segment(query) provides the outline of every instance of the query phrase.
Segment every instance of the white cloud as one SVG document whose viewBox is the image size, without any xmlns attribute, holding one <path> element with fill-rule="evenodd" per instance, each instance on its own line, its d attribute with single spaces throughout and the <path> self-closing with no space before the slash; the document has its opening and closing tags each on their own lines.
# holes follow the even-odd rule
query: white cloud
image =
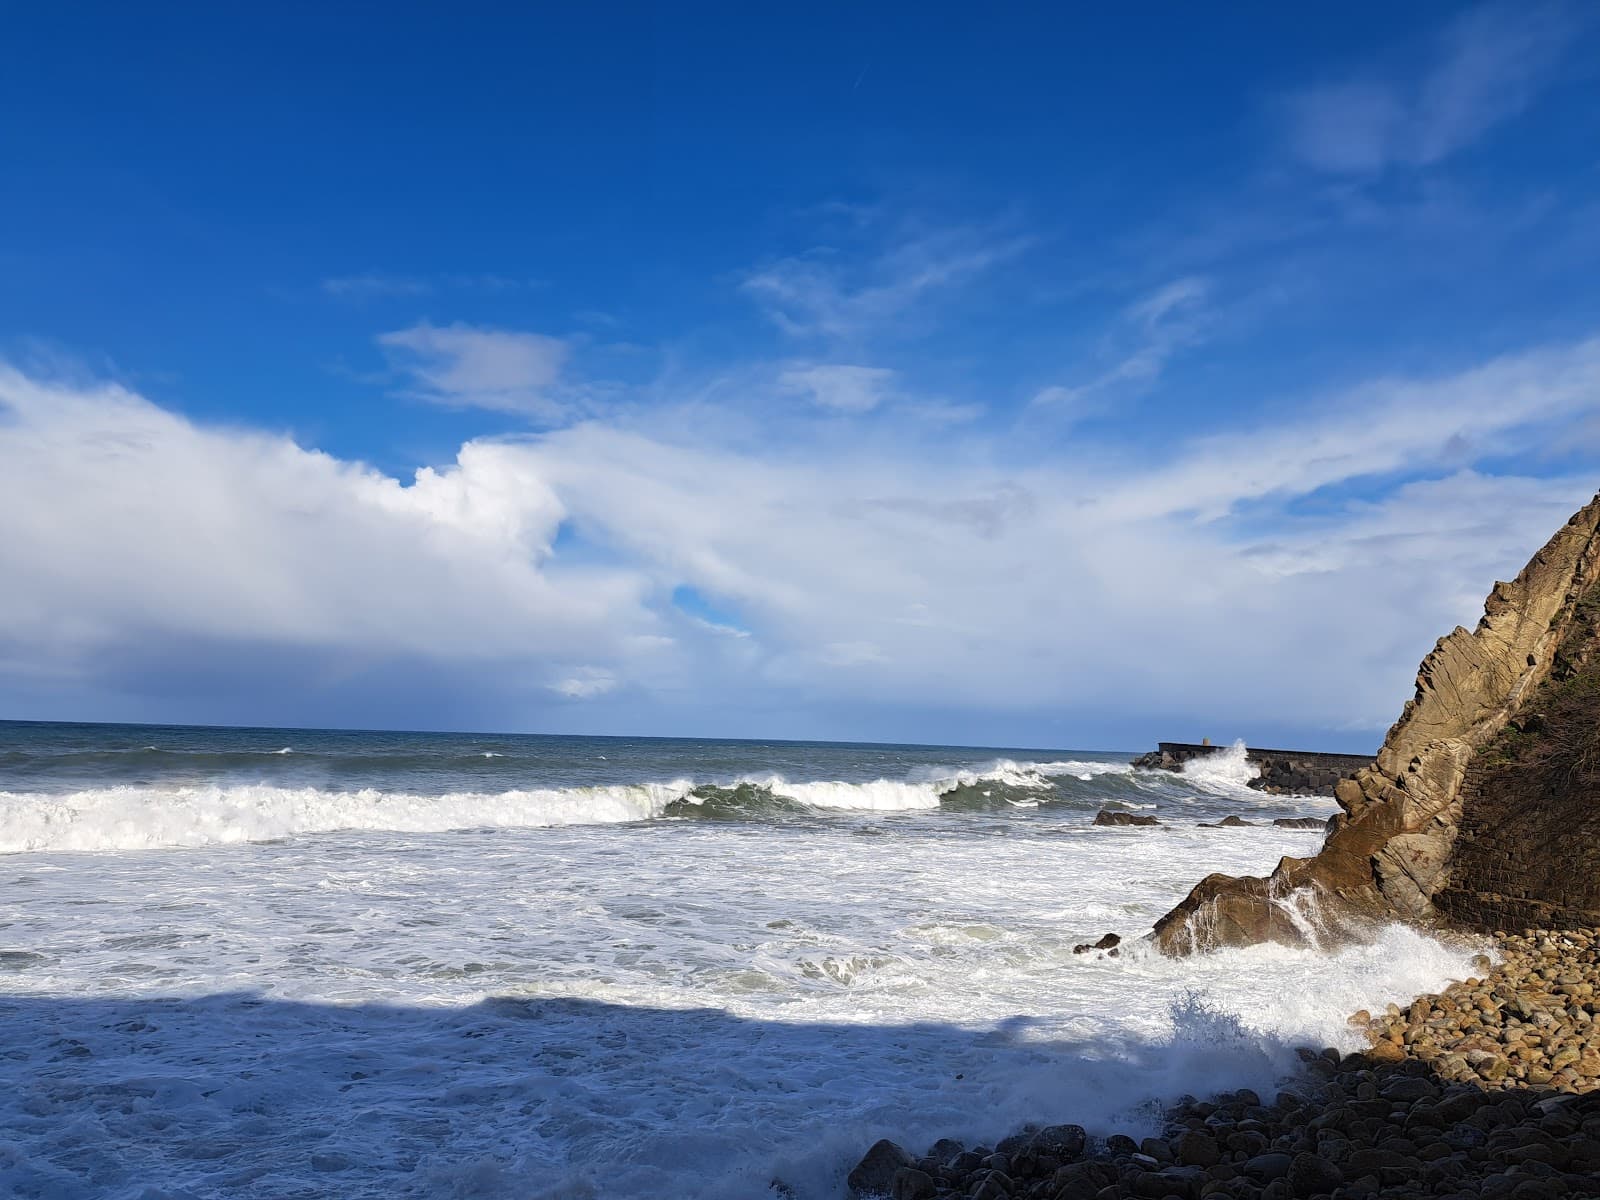
<svg viewBox="0 0 1600 1200">
<path fill-rule="evenodd" d="M 543 417 L 557 415 L 563 406 L 551 396 L 570 351 L 562 340 L 534 333 L 474 327 L 458 323 L 440 327 L 424 321 L 405 329 L 384 333 L 377 340 L 414 382 L 417 396 L 447 406 L 472 407 Z"/>
<path fill-rule="evenodd" d="M 1390 166 L 1424 166 L 1442 161 L 1521 113 L 1550 81 L 1554 69 L 1579 32 L 1580 12 L 1569 3 L 1486 3 L 1464 13 L 1439 33 L 1403 68 L 1389 66 L 1309 88 L 1287 98 L 1290 144 L 1301 160 L 1318 169 L 1341 173 L 1375 172 Z"/>
<path fill-rule="evenodd" d="M 779 386 L 784 392 L 805 396 L 820 408 L 847 413 L 864 413 L 876 408 L 884 399 L 894 384 L 895 372 L 889 369 L 839 364 L 797 364 L 784 369 L 779 375 Z"/>
<path fill-rule="evenodd" d="M 744 279 L 743 290 L 761 304 L 770 319 L 789 335 L 851 339 L 891 324 L 943 292 L 953 291 L 1027 248 L 1027 239 L 998 236 L 974 229 L 956 228 L 910 236 L 872 254 L 844 254 L 833 248 L 819 248 L 807 254 L 780 259 Z"/>
<path fill-rule="evenodd" d="M 956 454 L 906 424 L 828 440 L 836 426 L 777 445 L 706 435 L 713 423 L 591 421 L 517 442 L 470 441 L 452 462 L 401 481 L 265 433 L 198 426 L 120 388 L 53 385 L 0 371 L 0 703 L 17 716 L 43 687 L 83 704 L 111 693 L 143 695 L 145 716 L 194 693 L 197 674 L 248 701 L 275 662 L 295 663 L 293 705 L 337 693 L 351 722 L 369 712 L 434 714 L 436 694 L 481 695 L 498 727 L 516 726 L 530 707 L 582 699 L 583 720 L 646 729 L 717 704 L 727 720 L 772 720 L 738 732 L 784 734 L 786 713 L 911 709 L 1059 713 L 1062 723 L 1162 712 L 1207 723 L 1284 720 L 1335 728 L 1392 718 L 1422 651 L 1453 623 L 1472 620 L 1490 579 L 1510 573 L 1594 487 L 1594 479 L 1491 476 L 1469 466 L 1557 443 L 1600 411 L 1600 341 L 1533 351 L 1432 381 L 1383 381 L 1333 396 L 1280 424 L 1123 455 L 1107 445 L 1042 465 L 1024 441 L 971 435 Z M 701 628 L 671 606 L 678 587 L 690 587 L 738 612 L 741 637 Z M 1297 498 L 1359 480 L 1363 499 L 1295 506 Z M 556 533 L 570 526 L 600 555 L 567 554 Z"/>
<path fill-rule="evenodd" d="M 1202 436 L 1189 442 L 1181 456 L 1160 473 L 1108 494 L 1102 504 L 1124 516 L 1147 516 L 1188 511 L 1213 520 L 1248 502 L 1305 495 L 1336 483 L 1397 473 L 1449 470 L 1480 457 L 1505 457 L 1549 447 L 1552 423 L 1581 427 L 1600 406 L 1600 337 L 1579 343 L 1505 356 L 1456 374 L 1427 380 L 1385 379 L 1336 395 L 1310 399 L 1303 406 L 1310 416 L 1282 427 Z"/>
<path fill-rule="evenodd" d="M 473 663 L 528 671 L 580 644 L 597 653 L 620 653 L 622 640 L 656 627 L 641 598 L 648 582 L 629 570 L 566 569 L 550 559 L 550 547 L 566 510 L 526 456 L 510 445 L 473 441 L 449 467 L 420 470 L 410 485 L 265 433 L 199 427 L 119 387 L 75 388 L 36 382 L 0 367 L 0 578 L 0 656 L 92 678 L 99 664 L 146 647 L 179 647 L 174 654 L 250 657 L 240 648 L 274 646 L 377 663 L 401 658 L 454 670 Z"/>
<path fill-rule="evenodd" d="M 581 667 L 569 676 L 551 685 L 551 689 L 560 695 L 572 700 L 587 700 L 602 696 L 614 690 L 618 684 L 616 678 L 610 671 L 592 667 Z"/>
</svg>

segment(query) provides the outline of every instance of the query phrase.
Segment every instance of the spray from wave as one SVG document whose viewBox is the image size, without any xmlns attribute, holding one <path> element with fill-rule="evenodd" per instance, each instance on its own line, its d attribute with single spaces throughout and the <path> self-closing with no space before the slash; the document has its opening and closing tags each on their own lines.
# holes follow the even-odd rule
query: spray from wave
<svg viewBox="0 0 1600 1200">
<path fill-rule="evenodd" d="M 1249 785 L 1259 774 L 1259 767 L 1248 761 L 1246 746 L 1242 740 L 1236 740 L 1231 746 L 1215 753 L 1190 759 L 1182 765 L 1181 773 L 1185 780 L 1206 791 L 1226 796 L 1260 797 Z"/>
</svg>

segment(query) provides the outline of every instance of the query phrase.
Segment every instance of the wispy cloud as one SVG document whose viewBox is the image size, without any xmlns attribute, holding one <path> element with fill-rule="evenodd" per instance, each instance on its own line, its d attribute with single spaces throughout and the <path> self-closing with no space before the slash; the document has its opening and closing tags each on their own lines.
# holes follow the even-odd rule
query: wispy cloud
<svg viewBox="0 0 1600 1200">
<path fill-rule="evenodd" d="M 779 377 L 779 388 L 786 393 L 805 397 L 821 408 L 844 413 L 864 413 L 877 408 L 891 392 L 896 375 L 894 371 L 884 368 L 838 364 L 796 364 L 783 369 Z"/>
<path fill-rule="evenodd" d="M 324 294 L 343 301 L 358 303 L 388 299 L 414 298 L 448 291 L 498 294 L 518 291 L 542 286 L 540 280 L 489 273 L 453 273 L 424 276 L 378 272 L 366 272 L 355 274 L 329 277 L 322 280 L 319 286 Z"/>
<path fill-rule="evenodd" d="M 1207 435 L 1187 443 L 1182 454 L 1162 471 L 1107 493 L 1102 506 L 1125 517 L 1189 512 L 1204 520 L 1218 520 L 1246 503 L 1303 496 L 1347 482 L 1403 474 L 1454 470 L 1487 457 L 1507 459 L 1568 441 L 1600 411 L 1600 338 L 1499 357 L 1467 370 L 1434 379 L 1380 379 L 1305 406 L 1309 414 L 1300 420 L 1241 432 Z"/>
<path fill-rule="evenodd" d="M 547 418 L 558 414 L 563 407 L 551 394 L 570 352 L 562 340 L 534 333 L 453 324 L 439 327 L 424 321 L 410 327 L 380 335 L 377 340 L 413 383 L 412 393 L 431 402 L 454 407 L 472 407 Z"/>
<path fill-rule="evenodd" d="M 384 298 L 416 297 L 428 294 L 433 290 L 429 282 L 415 277 L 374 273 L 324 278 L 320 285 L 322 291 L 329 296 L 356 302 Z"/>
<path fill-rule="evenodd" d="M 1117 398 L 1134 394 L 1156 383 L 1172 357 L 1201 338 L 1205 319 L 1204 303 L 1211 291 L 1210 281 L 1198 276 L 1185 276 L 1168 283 L 1124 309 L 1121 325 L 1109 339 L 1118 347 L 1117 361 L 1081 384 L 1051 385 L 1037 392 L 1030 403 L 1034 409 L 1071 422 L 1104 413 Z"/>
<path fill-rule="evenodd" d="M 1369 173 L 1393 166 L 1426 166 L 1446 159 L 1522 112 L 1553 79 L 1554 71 L 1583 28 L 1581 10 L 1559 0 L 1526 3 L 1488 3 L 1465 12 L 1403 61 L 1375 65 L 1293 94 L 1285 102 L 1291 148 L 1302 161 L 1317 169 L 1339 173 Z"/>
<path fill-rule="evenodd" d="M 821 247 L 804 254 L 780 259 L 749 275 L 741 286 L 785 333 L 799 337 L 856 338 L 894 323 L 937 295 L 953 290 L 1024 251 L 1029 240 L 970 228 L 953 228 L 901 238 L 883 250 L 848 253 L 835 247 Z"/>
</svg>

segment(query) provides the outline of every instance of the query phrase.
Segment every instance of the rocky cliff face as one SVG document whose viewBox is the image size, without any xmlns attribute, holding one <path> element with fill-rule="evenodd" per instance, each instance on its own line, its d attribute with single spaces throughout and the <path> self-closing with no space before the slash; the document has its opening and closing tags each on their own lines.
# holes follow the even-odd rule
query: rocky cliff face
<svg viewBox="0 0 1600 1200">
<path fill-rule="evenodd" d="M 1338 784 L 1335 795 L 1343 809 L 1320 852 L 1310 859 L 1284 858 L 1269 879 L 1209 876 L 1155 926 L 1155 942 L 1167 953 L 1268 941 L 1299 944 L 1377 920 L 1450 921 L 1478 928 L 1600 924 L 1600 530 L 1600 495 L 1565 525 L 1510 584 L 1495 584 L 1476 629 L 1456 628 L 1421 663 L 1415 690 L 1372 765 Z"/>
</svg>

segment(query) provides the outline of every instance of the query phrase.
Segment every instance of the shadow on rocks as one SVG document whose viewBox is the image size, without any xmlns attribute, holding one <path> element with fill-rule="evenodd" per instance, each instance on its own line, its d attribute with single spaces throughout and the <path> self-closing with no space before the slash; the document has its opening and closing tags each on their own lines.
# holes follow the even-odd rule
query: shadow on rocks
<svg viewBox="0 0 1600 1200">
<path fill-rule="evenodd" d="M 1418 1059 L 1385 1064 L 1365 1052 L 1343 1056 L 1333 1050 L 1302 1052 L 1304 1071 L 1270 1101 L 1248 1090 L 1221 1094 L 1209 1100 L 1185 1099 L 1167 1111 L 1164 1135 L 1137 1140 L 1121 1135 L 1090 1139 L 1078 1125 L 1026 1129 L 990 1148 L 941 1140 L 919 1158 L 886 1141 L 875 1145 L 849 1180 L 855 1196 L 881 1195 L 902 1200 L 966 1197 L 970 1200 L 1200 1200 L 1206 1196 L 1250 1200 L 1368 1200 L 1400 1198 L 1539 1200 L 1600 1196 L 1600 1092 L 1574 1093 L 1535 1087 L 1492 1088 L 1444 1078 Z"/>
</svg>

